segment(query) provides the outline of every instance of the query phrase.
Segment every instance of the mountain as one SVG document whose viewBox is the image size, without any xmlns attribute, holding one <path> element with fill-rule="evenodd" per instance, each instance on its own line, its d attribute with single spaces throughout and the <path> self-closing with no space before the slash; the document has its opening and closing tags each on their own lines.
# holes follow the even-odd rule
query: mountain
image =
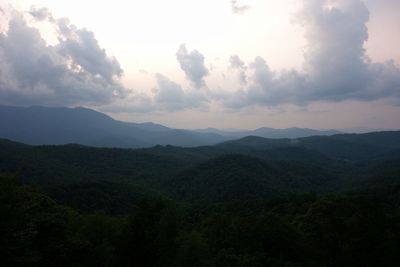
<svg viewBox="0 0 400 267">
<path fill-rule="evenodd" d="M 102 113 L 89 109 L 79 107 L 77 108 L 56 108 L 33 106 L 35 107 L 18 107 L 0 106 L 0 138 L 4 138 L 28 144 L 36 145 L 43 144 L 58 144 L 77 143 L 90 146 L 135 148 L 140 147 L 149 147 L 159 144 L 164 145 L 168 144 L 178 146 L 195 146 L 215 144 L 219 142 L 227 140 L 227 138 L 214 133 L 199 133 L 194 131 L 173 129 L 160 125 L 152 123 L 129 123 L 116 120 Z"/>
<path fill-rule="evenodd" d="M 192 266 L 399 266 L 400 160 L 397 147 L 399 132 L 362 135 L 342 135 L 324 138 L 312 137 L 293 142 L 289 139 L 274 140 L 257 137 L 249 137 L 220 145 L 190 148 L 163 146 L 141 149 L 96 148 L 79 145 L 45 146 L 31 146 L 0 139 L 0 193 L 2 266 L 138 266 Z M 327 155 L 327 162 L 313 159 L 321 153 L 301 146 L 319 145 L 314 147 L 321 151 L 338 141 L 348 144 L 366 144 L 381 151 L 397 151 L 397 158 L 387 159 L 387 153 L 375 160 L 340 161 L 341 168 Z M 252 155 L 233 153 L 241 150 Z M 307 151 L 309 155 L 301 160 L 301 155 Z M 337 151 L 347 148 L 339 145 Z"/>
<path fill-rule="evenodd" d="M 272 149 L 293 148 L 298 148 L 307 149 L 335 159 L 346 160 L 363 160 L 380 158 L 384 155 L 397 155 L 400 148 L 400 131 L 388 131 L 386 132 L 377 132 L 362 134 L 340 134 L 329 136 L 315 136 L 293 139 L 272 139 L 254 136 L 250 136 L 235 140 L 224 142 L 217 145 L 222 149 L 227 148 L 242 152 L 246 151 L 268 151 Z"/>
<path fill-rule="evenodd" d="M 185 200 L 207 201 L 216 202 L 237 200 L 266 198 L 300 190 L 317 190 L 327 187 L 335 178 L 322 168 L 317 167 L 311 164 L 303 162 L 301 163 L 289 161 L 269 161 L 256 157 L 237 154 L 228 154 L 204 161 L 179 173 L 167 182 L 166 186 L 177 198 Z"/>
<path fill-rule="evenodd" d="M 257 136 L 261 137 L 277 139 L 282 138 L 291 138 L 289 139 L 297 138 L 313 136 L 328 136 L 341 133 L 340 131 L 332 130 L 319 130 L 304 128 L 299 128 L 295 127 L 283 129 L 277 129 L 264 127 L 253 130 L 221 130 L 213 128 L 199 129 L 195 131 L 203 133 L 213 133 L 233 138 L 240 138 L 248 136 Z"/>
<path fill-rule="evenodd" d="M 100 190 L 104 193 L 113 194 L 103 187 L 111 182 L 119 192 L 123 185 L 132 185 L 135 192 L 143 187 L 180 200 L 216 202 L 274 197 L 292 192 L 325 192 L 392 185 L 400 185 L 399 175 L 400 149 L 400 132 L 379 132 L 364 134 L 343 134 L 331 136 L 319 136 L 294 139 L 270 139 L 252 136 L 211 146 L 190 147 L 160 146 L 137 149 L 97 148 L 73 144 L 57 146 L 33 146 L 0 139 L 0 173 L 19 173 L 23 181 L 36 184 L 55 194 L 61 199 L 67 199 L 69 195 L 77 199 L 76 190 Z"/>
<path fill-rule="evenodd" d="M 252 135 L 264 137 L 269 138 L 299 138 L 304 137 L 321 135 L 324 136 L 328 136 L 340 133 L 339 131 L 333 130 L 318 130 L 303 128 L 299 128 L 295 127 L 284 129 L 276 129 L 263 127 L 255 130 L 245 135 Z"/>
<path fill-rule="evenodd" d="M 373 132 L 391 131 L 395 131 L 396 129 L 381 128 L 377 128 L 359 127 L 354 127 L 350 128 L 346 128 L 340 129 L 341 132 L 346 133 L 357 133 L 359 134 Z"/>
<path fill-rule="evenodd" d="M 0 106 L 0 138 L 8 139 L 18 142 L 34 145 L 58 145 L 74 143 L 90 146 L 103 147 L 130 148 L 142 148 L 160 145 L 167 145 L 187 147 L 207 146 L 242 138 L 244 139 L 236 142 L 235 146 L 243 142 L 249 141 L 254 142 L 254 146 L 260 145 L 256 138 L 246 139 L 249 136 L 271 139 L 269 141 L 263 140 L 261 146 L 287 146 L 300 141 L 306 144 L 308 148 L 318 148 L 320 140 L 328 139 L 330 143 L 328 148 L 335 152 L 336 146 L 344 146 L 335 156 L 342 156 L 347 157 L 343 153 L 352 149 L 360 154 L 370 153 L 368 147 L 379 141 L 381 145 L 386 142 L 386 138 L 374 140 L 374 134 L 365 138 L 373 142 L 367 142 L 358 135 L 354 134 L 342 134 L 338 131 L 332 130 L 318 130 L 303 128 L 274 129 L 265 127 L 250 131 L 240 130 L 221 130 L 214 128 L 201 129 L 195 130 L 175 129 L 149 122 L 141 123 L 125 122 L 116 120 L 105 114 L 86 108 L 42 107 L 38 106 L 28 107 L 22 107 Z M 346 146 L 349 141 L 357 141 L 348 146 Z M 314 138 L 302 140 L 310 137 Z M 324 140 L 323 145 L 327 144 Z M 241 146 L 243 150 L 245 146 Z"/>
</svg>

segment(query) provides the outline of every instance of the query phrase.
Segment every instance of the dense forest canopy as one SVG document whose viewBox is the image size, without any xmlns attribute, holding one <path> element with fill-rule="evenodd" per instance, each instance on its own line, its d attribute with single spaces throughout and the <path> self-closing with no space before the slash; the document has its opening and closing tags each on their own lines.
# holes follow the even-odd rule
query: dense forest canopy
<svg viewBox="0 0 400 267">
<path fill-rule="evenodd" d="M 79 145 L 45 146 L 32 146 L 0 139 L 0 246 L 2 266 L 398 266 L 400 260 L 400 132 L 380 132 L 371 134 L 322 136 L 293 139 L 267 139 L 259 137 L 248 137 L 211 146 L 187 148 L 171 146 L 156 146 L 144 149 L 95 148 Z"/>
</svg>

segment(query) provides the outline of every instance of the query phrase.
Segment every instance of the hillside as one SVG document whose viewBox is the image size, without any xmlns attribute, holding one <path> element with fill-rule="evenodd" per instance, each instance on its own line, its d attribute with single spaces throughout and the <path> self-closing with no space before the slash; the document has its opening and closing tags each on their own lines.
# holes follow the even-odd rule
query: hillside
<svg viewBox="0 0 400 267">
<path fill-rule="evenodd" d="M 214 144 L 227 139 L 216 134 L 206 133 L 202 134 L 197 132 L 185 130 L 171 129 L 161 125 L 150 123 L 129 123 L 116 120 L 102 113 L 92 110 L 84 108 L 67 108 L 31 107 L 26 108 L 22 107 L 16 107 L 0 106 L 0 138 L 4 138 L 28 144 L 37 145 L 44 145 L 48 144 L 53 145 L 75 143 L 92 146 L 107 147 L 119 147 L 128 148 L 147 147 L 159 144 L 164 145 L 169 144 L 179 146 L 196 146 Z"/>
<path fill-rule="evenodd" d="M 340 133 L 336 131 L 323 131 L 301 128 L 275 129 L 263 127 L 252 131 L 224 131 L 216 129 L 193 130 L 175 129 L 149 122 L 143 123 L 137 123 L 118 121 L 105 114 L 86 108 L 40 107 L 42 106 L 22 107 L 0 106 L 0 137 L 18 142 L 34 145 L 57 145 L 75 143 L 90 146 L 103 147 L 136 148 L 151 147 L 157 145 L 169 145 L 187 147 L 192 147 L 217 144 L 224 141 L 236 139 L 248 136 L 257 136 L 277 139 L 282 138 L 297 138 L 317 135 L 326 136 Z"/>
<path fill-rule="evenodd" d="M 358 266 L 397 266 L 399 262 L 399 228 L 400 174 L 399 131 L 355 135 L 320 136 L 294 139 L 268 139 L 260 137 L 248 137 L 211 146 L 190 147 L 160 146 L 138 149 L 98 148 L 74 144 L 33 146 L 2 139 L 0 143 L 0 208 L 3 218 L 0 222 L 0 245 L 5 253 L 1 262 L 6 266 L 134 266 L 139 262 L 143 266 L 239 266 Z"/>
<path fill-rule="evenodd" d="M 166 182 L 167 189 L 173 193 L 178 199 L 194 201 L 221 202 L 240 200 L 259 199 L 276 197 L 286 193 L 300 191 L 300 192 L 326 190 L 335 178 L 322 168 L 311 164 L 286 161 L 268 161 L 250 156 L 238 155 L 226 155 L 210 159 L 185 170 Z"/>
<path fill-rule="evenodd" d="M 319 130 L 304 128 L 293 127 L 289 128 L 282 129 L 278 129 L 266 127 L 262 127 L 254 130 L 221 130 L 213 128 L 199 129 L 195 131 L 206 133 L 215 133 L 224 136 L 231 137 L 236 139 L 241 138 L 248 136 L 256 136 L 275 139 L 288 138 L 292 139 L 295 138 L 314 136 L 320 135 L 321 136 L 328 136 L 341 133 L 340 131 L 334 130 Z"/>
<path fill-rule="evenodd" d="M 293 140 L 287 139 L 267 139 L 259 137 L 248 137 L 211 146 L 187 148 L 169 146 L 155 146 L 151 148 L 134 149 L 96 148 L 79 145 L 47 146 L 31 146 L 4 140 L 0 141 L 0 172 L 18 172 L 22 174 L 24 181 L 37 184 L 48 188 L 79 183 L 87 183 L 108 182 L 134 185 L 182 199 L 216 201 L 223 201 L 236 199 L 261 198 L 292 192 L 326 192 L 345 189 L 355 188 L 359 185 L 380 185 L 379 179 L 375 178 L 380 171 L 378 166 L 396 166 L 393 162 L 399 161 L 399 147 L 400 132 L 381 132 L 355 135 L 336 135 L 329 137 L 310 137 Z M 397 183 L 396 177 L 397 169 L 386 167 L 385 171 L 393 178 L 382 179 L 382 184 Z"/>
</svg>

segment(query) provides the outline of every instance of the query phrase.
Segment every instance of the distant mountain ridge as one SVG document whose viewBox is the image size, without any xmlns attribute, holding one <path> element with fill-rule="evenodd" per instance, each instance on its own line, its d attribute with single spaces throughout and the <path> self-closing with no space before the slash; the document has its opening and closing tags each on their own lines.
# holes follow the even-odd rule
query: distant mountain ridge
<svg viewBox="0 0 400 267">
<path fill-rule="evenodd" d="M 199 133 L 194 131 L 173 129 L 158 124 L 150 123 L 133 123 L 118 121 L 102 113 L 86 108 L 54 108 L 34 106 L 32 107 L 18 107 L 0 106 L 0 138 L 4 138 L 32 145 L 51 144 L 57 145 L 71 143 L 75 143 L 92 146 L 107 147 L 118 147 L 129 148 L 150 147 L 158 144 L 165 145 L 169 144 L 179 146 L 195 146 L 215 144 L 228 139 L 213 133 Z"/>
<path fill-rule="evenodd" d="M 319 135 L 326 136 L 343 133 L 336 130 L 319 130 L 304 128 L 293 127 L 284 129 L 279 129 L 264 127 L 253 130 L 238 130 L 226 131 L 213 128 L 202 129 L 196 130 L 203 133 L 215 133 L 220 135 L 225 136 L 231 137 L 236 139 L 241 138 L 248 136 L 257 136 L 261 137 L 277 139 L 282 138 L 288 138 L 292 139 Z"/>
<path fill-rule="evenodd" d="M 33 145 L 57 145 L 74 143 L 91 146 L 104 147 L 133 148 L 141 148 L 159 145 L 168 145 L 190 147 L 212 145 L 249 136 L 256 136 L 275 139 L 285 138 L 292 139 L 314 136 L 328 136 L 341 133 L 335 130 L 318 130 L 303 128 L 274 129 L 265 127 L 254 130 L 222 130 L 211 128 L 195 130 L 175 129 L 150 122 L 138 123 L 118 121 L 107 115 L 87 108 L 43 107 L 39 106 L 25 107 L 0 106 L 0 138 L 2 138 Z"/>
</svg>

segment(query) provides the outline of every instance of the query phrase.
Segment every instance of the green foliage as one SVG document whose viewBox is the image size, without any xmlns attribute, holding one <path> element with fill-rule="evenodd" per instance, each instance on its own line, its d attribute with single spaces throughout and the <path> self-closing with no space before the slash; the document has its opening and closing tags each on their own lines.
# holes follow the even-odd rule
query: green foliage
<svg viewBox="0 0 400 267">
<path fill-rule="evenodd" d="M 175 266 L 179 266 L 183 267 L 185 266 L 200 267 L 211 266 L 211 254 L 208 247 L 207 240 L 202 234 L 195 230 L 185 234 L 178 240 L 179 245 L 178 250 L 176 262 Z"/>
<path fill-rule="evenodd" d="M 171 203 L 159 200 L 146 200 L 141 202 L 135 214 L 130 221 L 128 229 L 124 234 L 118 249 L 118 262 L 123 266 L 132 266 L 136 265 L 143 266 L 173 266 L 174 261 L 177 250 L 177 240 L 179 232 L 180 218 L 177 208 Z"/>
<path fill-rule="evenodd" d="M 1 219 L 0 249 L 4 255 L 2 258 L 6 264 L 20 265 L 31 264 L 40 264 L 46 266 L 53 264 L 57 265 L 68 260 L 66 256 L 70 248 L 74 246 L 73 241 L 68 238 L 69 236 L 67 225 L 72 222 L 73 216 L 72 211 L 63 208 L 56 205 L 54 201 L 30 187 L 20 185 L 15 177 L 8 175 L 2 175 L 0 178 L 0 186 L 1 190 L 0 197 L 2 220 Z"/>
<path fill-rule="evenodd" d="M 111 215 L 128 214 L 133 213 L 137 207 L 138 203 L 142 200 L 156 194 L 142 187 L 136 186 L 129 184 L 118 183 L 106 181 L 99 181 L 97 182 L 88 182 L 74 183 L 66 185 L 49 187 L 45 189 L 51 197 L 63 204 L 79 210 L 85 212 L 101 211 Z"/>
<path fill-rule="evenodd" d="M 2 218 L 0 222 L 0 246 L 2 266 L 98 266 L 111 259 L 112 245 L 116 238 L 116 234 L 111 238 L 112 233 L 117 233 L 121 231 L 124 220 L 95 215 L 83 216 L 69 208 L 59 206 L 51 199 L 30 186 L 21 185 L 15 175 L 0 175 L 0 211 Z M 108 242 L 99 242 L 99 238 Z M 114 227 L 115 231 L 110 232 Z"/>
<path fill-rule="evenodd" d="M 181 206 L 172 201 L 159 198 L 147 198 L 140 201 L 130 218 L 112 216 L 102 213 L 82 214 L 60 205 L 34 188 L 20 184 L 16 175 L 4 174 L 0 176 L 0 210 L 2 217 L 0 224 L 1 266 L 183 266 L 365 266 L 397 266 L 400 262 L 400 208 L 396 199 L 383 193 L 372 195 L 365 193 L 333 195 L 319 197 L 314 195 L 297 195 L 267 200 L 241 201 L 192 206 Z M 398 191 L 391 193 L 399 195 Z"/>
<path fill-rule="evenodd" d="M 244 266 L 400 266 L 400 175 L 397 133 L 363 137 L 347 136 L 302 138 L 297 140 L 282 139 L 277 141 L 251 137 L 214 146 L 194 148 L 180 148 L 169 146 L 135 150 L 93 148 L 75 145 L 33 147 L 2 140 L 0 146 L 0 266 L 186 266 L 200 267 Z"/>
<path fill-rule="evenodd" d="M 334 181 L 334 176 L 330 174 L 324 168 L 307 163 L 302 163 L 295 161 L 266 161 L 262 159 L 254 157 L 242 155 L 225 155 L 215 158 L 213 158 L 189 168 L 170 179 L 164 184 L 166 189 L 175 197 L 182 200 L 191 201 L 214 202 L 223 202 L 235 200 L 261 199 L 275 197 L 291 192 L 302 191 L 320 191 L 324 190 Z"/>
</svg>

